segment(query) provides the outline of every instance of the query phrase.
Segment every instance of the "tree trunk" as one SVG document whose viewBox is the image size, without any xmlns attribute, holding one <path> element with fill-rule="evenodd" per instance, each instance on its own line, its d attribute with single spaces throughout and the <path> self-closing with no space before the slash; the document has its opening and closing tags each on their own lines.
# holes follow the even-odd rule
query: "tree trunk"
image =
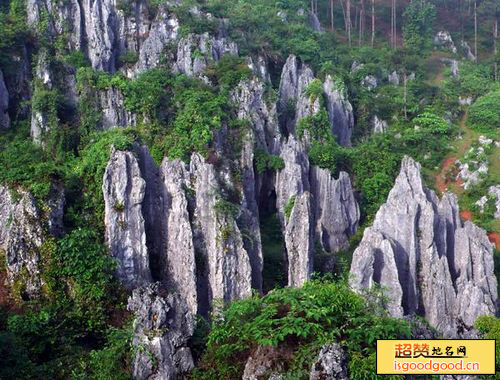
<svg viewBox="0 0 500 380">
<path fill-rule="evenodd" d="M 371 14 L 372 12 L 371 19 L 371 45 L 372 49 L 374 47 L 375 29 L 375 14 L 374 1 L 376 0 L 372 0 L 371 5 L 372 3 L 372 7 Z"/>
<path fill-rule="evenodd" d="M 476 58 L 476 62 L 478 60 L 477 49 L 477 0 L 474 0 L 474 53 Z"/>
<path fill-rule="evenodd" d="M 347 26 L 348 42 L 350 48 L 351 46 L 351 0 L 346 0 L 346 10 L 347 22 Z"/>
<path fill-rule="evenodd" d="M 496 58 L 497 54 L 497 49 L 498 29 L 498 18 L 497 14 L 498 10 L 496 8 L 495 10 L 495 17 L 493 29 L 493 52 L 495 61 L 494 64 L 494 75 L 495 81 L 498 81 L 498 66 Z"/>
<path fill-rule="evenodd" d="M 362 42 L 364 42 L 365 22 L 365 0 L 361 0 L 361 5 L 359 19 L 359 32 L 358 45 L 361 45 Z"/>
<path fill-rule="evenodd" d="M 331 31 L 334 32 L 334 0 L 330 0 L 330 23 Z"/>
<path fill-rule="evenodd" d="M 407 80 L 406 69 L 404 69 L 403 75 L 404 93 L 404 100 L 403 98 L 404 106 L 404 116 L 406 121 L 407 119 Z"/>
</svg>

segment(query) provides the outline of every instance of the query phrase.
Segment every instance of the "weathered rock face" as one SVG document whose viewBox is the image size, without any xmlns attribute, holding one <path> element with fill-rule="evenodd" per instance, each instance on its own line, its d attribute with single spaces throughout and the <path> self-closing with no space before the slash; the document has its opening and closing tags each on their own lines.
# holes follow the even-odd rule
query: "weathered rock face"
<svg viewBox="0 0 500 380">
<path fill-rule="evenodd" d="M 394 71 L 388 75 L 388 79 L 389 83 L 390 83 L 397 86 L 400 84 L 400 77 L 397 71 Z"/>
<path fill-rule="evenodd" d="M 258 148 L 270 153 L 276 153 L 281 135 L 279 129 L 278 121 L 275 104 L 269 104 L 266 101 L 266 96 L 264 83 L 256 77 L 239 84 L 232 94 L 232 99 L 238 107 L 238 118 L 245 119 L 250 121 L 252 125 L 251 132 L 255 138 L 255 143 Z"/>
<path fill-rule="evenodd" d="M 354 118 L 352 106 L 348 100 L 346 92 L 343 84 L 335 80 L 328 74 L 323 85 L 326 102 L 326 106 L 328 113 L 330 123 L 332 127 L 332 132 L 337 138 L 337 140 L 340 145 L 349 146 L 351 145 L 351 137 L 354 126 Z"/>
<path fill-rule="evenodd" d="M 204 158 L 194 153 L 191 159 L 190 172 L 194 179 L 193 188 L 195 194 L 194 231 L 195 246 L 203 255 L 206 265 L 206 270 L 208 281 L 208 298 L 211 302 L 215 300 L 223 300 L 227 302 L 238 299 L 247 297 L 251 295 L 252 270 L 248 253 L 244 248 L 242 234 L 230 210 L 226 210 L 224 201 L 219 198 L 217 193 L 222 191 L 216 176 L 216 172 L 214 166 L 205 162 Z"/>
<path fill-rule="evenodd" d="M 226 54 L 238 56 L 238 49 L 236 44 L 225 37 L 215 38 L 206 33 L 199 35 L 191 33 L 179 41 L 177 49 L 177 61 L 174 68 L 178 72 L 183 73 L 189 76 L 195 76 L 202 73 L 210 62 L 218 61 Z"/>
<path fill-rule="evenodd" d="M 192 316 L 185 312 L 183 299 L 177 294 L 170 293 L 157 282 L 134 290 L 128 302 L 128 309 L 135 314 L 133 345 L 138 349 L 133 364 L 133 375 L 134 379 L 174 380 L 182 377 L 194 368 L 192 356 L 187 342 L 194 332 L 194 324 Z"/>
<path fill-rule="evenodd" d="M 6 129 L 10 127 L 10 118 L 8 113 L 9 101 L 9 94 L 6 87 L 4 80 L 2 71 L 0 69 L 0 129 Z"/>
<path fill-rule="evenodd" d="M 324 346 L 321 350 L 316 361 L 312 364 L 309 380 L 348 380 L 347 369 L 347 358 L 345 353 L 339 345 L 335 343 Z"/>
<path fill-rule="evenodd" d="M 310 27 L 316 32 L 321 32 L 323 31 L 318 16 L 313 12 L 309 12 L 308 19 Z"/>
<path fill-rule="evenodd" d="M 361 243 L 354 253 L 351 268 L 352 277 L 351 284 L 357 290 L 367 289 L 377 283 L 387 288 L 389 299 L 388 310 L 395 316 L 422 314 L 430 324 L 447 336 L 457 336 L 459 323 L 470 327 L 479 315 L 495 315 L 497 294 L 492 257 L 493 248 L 484 231 L 469 222 L 461 226 L 456 196 L 446 193 L 440 202 L 435 194 L 424 186 L 420 174 L 420 165 L 405 156 L 399 175 L 386 203 L 379 209 L 372 227 L 367 228 Z"/>
<path fill-rule="evenodd" d="M 46 111 L 32 107 L 31 124 L 31 136 L 34 142 L 41 144 L 45 134 L 49 132 L 49 116 Z M 52 72 L 50 68 L 48 55 L 46 51 L 42 50 L 38 56 L 38 61 L 35 70 L 35 80 L 38 82 L 37 85 L 42 87 L 46 90 L 51 90 L 53 83 Z"/>
<path fill-rule="evenodd" d="M 188 201 L 185 190 L 189 180 L 188 173 L 183 163 L 178 160 L 174 161 L 164 160 L 161 167 L 161 178 L 164 186 L 163 195 L 164 212 L 161 216 L 164 224 L 162 237 L 163 243 L 163 251 L 160 258 L 163 262 L 159 265 L 162 271 L 161 279 L 169 285 L 169 289 L 174 289 L 176 293 L 180 295 L 187 304 L 192 319 L 197 312 L 196 271 L 195 254 L 193 236 L 189 218 Z"/>
<path fill-rule="evenodd" d="M 372 90 L 378 87 L 378 80 L 375 76 L 371 75 L 367 75 L 367 76 L 363 78 L 361 82 L 362 86 L 366 87 L 368 90 Z"/>
<path fill-rule="evenodd" d="M 290 358 L 290 352 L 280 346 L 275 347 L 269 346 L 259 346 L 255 352 L 251 355 L 247 361 L 242 378 L 242 380 L 256 380 L 264 378 L 269 379 L 276 379 L 274 380 L 282 379 L 282 373 L 285 372 L 284 363 Z"/>
<path fill-rule="evenodd" d="M 8 187 L 0 186 L 0 251 L 5 255 L 7 270 L 7 280 L 14 289 L 16 296 L 32 300 L 40 295 L 42 285 L 41 272 L 40 251 L 43 244 L 50 235 L 59 236 L 62 232 L 62 219 L 64 204 L 64 192 L 60 189 L 54 189 L 45 211 L 40 210 L 33 196 L 25 191 L 17 190 L 18 198 L 13 196 Z"/>
<path fill-rule="evenodd" d="M 288 134 L 293 134 L 295 131 L 296 123 L 302 118 L 314 114 L 319 111 L 319 99 L 311 100 L 305 93 L 308 84 L 314 79 L 314 75 L 312 71 L 307 65 L 303 65 L 300 60 L 296 56 L 292 55 L 287 59 L 282 71 L 278 97 L 278 102 L 277 107 L 281 129 Z"/>
<path fill-rule="evenodd" d="M 371 124 L 372 122 L 373 132 L 374 133 L 384 133 L 388 128 L 388 123 L 384 120 L 379 119 L 377 115 L 375 115 L 372 119 Z"/>
<path fill-rule="evenodd" d="M 136 115 L 126 110 L 124 106 L 124 97 L 120 90 L 113 87 L 99 93 L 98 97 L 102 111 L 102 128 L 107 129 L 115 127 L 126 127 L 135 125 L 137 121 Z"/>
<path fill-rule="evenodd" d="M 146 234 L 142 209 L 146 184 L 142 177 L 136 157 L 132 153 L 113 150 L 104 175 L 102 188 L 105 202 L 105 214 L 106 240 L 111 256 L 117 259 L 117 276 L 124 285 L 131 289 L 150 283 L 152 279 L 148 252 L 146 244 Z"/>
<path fill-rule="evenodd" d="M 457 78 L 459 77 L 459 63 L 456 59 L 442 58 L 441 60 L 444 64 L 448 64 L 450 66 L 452 77 Z"/>
<path fill-rule="evenodd" d="M 348 174 L 344 172 L 340 172 L 339 178 L 335 180 L 329 171 L 313 166 L 310 172 L 310 177 L 311 191 L 313 196 L 314 210 L 316 225 L 316 239 L 320 241 L 326 251 L 331 252 L 335 252 L 347 248 L 349 238 L 356 232 L 360 217 L 360 212 Z"/>
<path fill-rule="evenodd" d="M 434 40 L 434 45 L 439 48 L 447 49 L 455 53 L 457 52 L 457 49 L 455 45 L 449 32 L 447 31 L 440 31 L 435 35 Z"/>
<path fill-rule="evenodd" d="M 288 285 L 292 287 L 300 287 L 309 279 L 312 273 L 313 265 L 313 250 L 314 248 L 313 235 L 314 228 L 313 223 L 313 213 L 311 203 L 311 196 L 309 192 L 305 192 L 295 197 L 294 204 L 289 217 L 285 220 L 285 242 L 288 260 Z"/>
</svg>

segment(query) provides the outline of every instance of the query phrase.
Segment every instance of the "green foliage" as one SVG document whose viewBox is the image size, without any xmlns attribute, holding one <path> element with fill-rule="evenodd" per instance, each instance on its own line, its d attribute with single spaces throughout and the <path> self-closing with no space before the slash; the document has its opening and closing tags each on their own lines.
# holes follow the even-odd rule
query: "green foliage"
<svg viewBox="0 0 500 380">
<path fill-rule="evenodd" d="M 121 55 L 120 56 L 118 60 L 119 60 L 120 65 L 129 65 L 131 66 L 138 62 L 139 57 L 138 53 L 134 51 L 128 51 Z"/>
<path fill-rule="evenodd" d="M 261 174 L 268 170 L 274 171 L 278 171 L 284 169 L 285 165 L 284 160 L 280 157 L 275 155 L 271 155 L 261 149 L 256 149 L 255 154 L 255 163 L 257 170 L 257 172 Z"/>
<path fill-rule="evenodd" d="M 263 282 L 263 289 L 266 293 L 269 291 L 278 287 L 285 287 L 287 284 L 287 274 L 285 271 L 286 265 L 284 255 L 284 240 L 281 228 L 281 224 L 277 213 L 267 215 L 263 212 L 260 216 L 260 227 L 263 256 L 263 268 L 262 272 Z"/>
<path fill-rule="evenodd" d="M 65 54 L 64 61 L 65 63 L 77 69 L 90 66 L 90 62 L 89 61 L 83 52 L 79 50 L 74 50 L 76 51 L 72 51 L 66 55 Z"/>
<path fill-rule="evenodd" d="M 52 181 L 59 179 L 63 176 L 64 168 L 61 164 L 53 160 L 46 152 L 32 142 L 29 135 L 28 126 L 24 123 L 16 126 L 12 132 L 6 135 L 0 137 L 0 166 L 3 168 L 0 171 L 0 183 L 5 184 L 12 188 L 21 187 L 32 192 L 33 195 L 39 199 L 45 199 L 49 196 Z"/>
<path fill-rule="evenodd" d="M 315 79 L 310 82 L 305 90 L 305 95 L 312 101 L 314 101 L 322 96 L 323 92 L 323 85 L 320 79 Z"/>
<path fill-rule="evenodd" d="M 287 220 L 291 217 L 290 216 L 295 204 L 296 196 L 291 196 L 293 197 L 290 197 L 285 206 L 284 211 L 285 217 Z"/>
<path fill-rule="evenodd" d="M 112 145 L 118 150 L 130 150 L 134 141 L 134 136 L 128 130 L 122 129 L 113 129 L 104 132 L 92 134 L 89 138 L 89 144 L 82 149 L 79 160 L 75 162 L 74 169 L 74 173 L 82 182 L 84 186 L 84 192 L 83 196 L 85 200 L 85 208 L 95 213 L 94 217 L 96 225 L 102 225 L 104 218 L 104 201 L 102 193 L 102 184 L 104 172 L 109 160 Z"/>
<path fill-rule="evenodd" d="M 161 68 L 156 68 L 148 71 L 141 74 L 135 79 L 131 81 L 127 81 L 121 77 L 114 77 L 113 84 L 123 92 L 125 99 L 124 103 L 127 110 L 138 114 L 147 116 L 153 120 L 159 119 L 160 109 L 168 106 L 167 87 L 171 84 L 172 78 L 169 72 Z"/>
<path fill-rule="evenodd" d="M 500 89 L 478 98 L 471 106 L 469 111 L 468 120 L 469 124 L 472 128 L 493 138 L 497 138 L 500 127 L 500 113 L 499 109 L 500 101 Z"/>
<path fill-rule="evenodd" d="M 322 108 L 319 112 L 313 115 L 302 118 L 299 122 L 297 126 L 296 132 L 299 137 L 303 137 L 305 131 L 308 131 L 310 137 L 311 137 L 315 140 L 323 141 L 328 140 L 333 137 L 331 133 L 331 127 L 328 116 L 326 110 Z"/>
<path fill-rule="evenodd" d="M 495 317 L 491 316 L 481 316 L 475 321 L 475 326 L 483 336 L 484 339 L 496 339 L 495 349 L 496 353 L 495 358 L 496 358 L 495 367 L 500 369 L 500 318 Z"/>
<path fill-rule="evenodd" d="M 220 86 L 224 91 L 231 90 L 242 81 L 250 77 L 252 73 L 244 59 L 230 55 L 224 55 L 217 63 L 213 63 L 207 68 L 206 73 L 209 78 L 216 84 Z"/>
<path fill-rule="evenodd" d="M 406 8 L 403 15 L 404 19 L 403 33 L 405 46 L 417 53 L 421 54 L 426 50 L 430 49 L 432 42 L 433 29 L 432 28 L 436 15 L 436 10 L 434 5 L 429 2 L 411 2 Z"/>
<path fill-rule="evenodd" d="M 347 349 L 350 358 L 356 356 L 365 360 L 375 353 L 375 339 L 409 338 L 411 329 L 406 322 L 373 313 L 363 298 L 350 290 L 347 284 L 343 282 L 335 283 L 322 280 L 315 280 L 305 284 L 301 289 L 288 288 L 275 290 L 264 297 L 255 296 L 249 299 L 235 302 L 226 307 L 221 318 L 215 320 L 208 339 L 207 350 L 201 362 L 200 369 L 194 372 L 194 379 L 231 379 L 241 377 L 246 358 L 257 345 L 268 346 L 282 346 L 293 352 L 290 362 L 285 364 L 287 368 L 296 373 L 309 370 L 310 364 L 322 345 L 333 341 L 338 342 Z M 363 379 L 363 373 L 350 364 L 350 379 Z"/>
<path fill-rule="evenodd" d="M 3 36 L 0 40 L 0 67 L 4 72 L 4 74 L 9 73 L 17 69 L 17 64 L 13 57 L 19 58 L 25 43 L 28 39 L 29 35 L 29 30 L 26 21 L 26 9 L 24 1 L 20 0 L 13 0 L 7 3 L 9 9 L 3 9 L 3 3 L 0 7 L 0 36 Z"/>
<path fill-rule="evenodd" d="M 88 356 L 80 360 L 79 365 L 72 373 L 72 379 L 79 379 L 106 380 L 110 379 L 123 380 L 127 380 L 132 379 L 130 372 L 133 351 L 132 346 L 133 328 L 131 323 L 129 323 L 122 328 L 110 328 L 107 334 L 107 341 L 103 348 L 99 350 L 92 350 Z"/>
</svg>

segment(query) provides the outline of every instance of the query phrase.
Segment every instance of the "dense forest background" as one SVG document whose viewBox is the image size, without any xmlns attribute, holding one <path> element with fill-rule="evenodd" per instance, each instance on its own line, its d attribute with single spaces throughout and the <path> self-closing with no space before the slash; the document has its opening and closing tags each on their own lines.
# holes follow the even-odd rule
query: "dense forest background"
<svg viewBox="0 0 500 380">
<path fill-rule="evenodd" d="M 337 253 L 338 263 L 327 278 L 316 279 L 301 289 L 282 289 L 229 306 L 223 322 L 201 317 L 190 345 L 198 365 L 191 377 L 202 379 L 233 379 L 245 365 L 236 358 L 256 344 L 277 344 L 285 341 L 297 355 L 290 359 L 290 378 L 302 378 L 313 354 L 329 338 L 349 342 L 351 379 L 375 379 L 375 339 L 410 336 L 415 326 L 407 321 L 390 318 L 349 289 L 346 279 L 353 251 L 392 187 L 404 155 L 409 155 L 421 163 L 426 184 L 440 193 L 454 190 L 467 217 L 486 230 L 497 245 L 495 257 L 498 268 L 500 220 L 495 219 L 496 199 L 490 196 L 481 208 L 477 204 L 500 179 L 500 146 L 492 144 L 479 153 L 489 169 L 479 182 L 465 189 L 455 181 L 457 166 L 442 166 L 445 161 L 469 162 L 481 136 L 499 141 L 500 97 L 498 34 L 499 2 L 495 0 L 211 0 L 202 1 L 118 0 L 111 2 L 125 18 L 132 17 L 136 3 L 146 3 L 151 20 L 165 7 L 179 18 L 179 37 L 203 33 L 218 34 L 221 23 L 238 47 L 239 56 L 227 56 L 208 64 L 205 74 L 211 83 L 173 71 L 176 43 L 166 47 L 160 64 L 132 78 L 127 74 L 140 58 L 133 49 L 119 55 L 114 71 L 93 69 L 84 43 L 81 49 L 69 49 L 70 33 L 53 33 L 51 11 L 41 15 L 39 24 L 28 25 L 27 4 L 22 0 L 0 0 L 0 68 L 10 93 L 8 108 L 10 128 L 0 128 L 0 183 L 19 196 L 29 190 L 42 211 L 58 188 L 65 188 L 64 234 L 46 239 L 40 251 L 43 263 L 44 295 L 36 300 L 26 296 L 25 284 L 0 285 L 0 379 L 26 378 L 131 379 L 131 363 L 138 348 L 133 345 L 133 315 L 126 310 L 127 294 L 112 275 L 113 262 L 104 243 L 104 204 L 102 184 L 111 146 L 124 151 L 138 143 L 146 145 L 158 164 L 165 157 L 188 161 L 194 151 L 213 158 L 216 131 L 223 127 L 231 130 L 225 153 L 229 162 L 238 160 L 238 144 L 248 124 L 238 118 L 231 95 L 240 82 L 253 76 L 245 57 L 262 57 L 268 64 L 270 82 L 266 84 L 266 102 L 276 102 L 282 68 L 291 53 L 312 68 L 317 78 L 307 88 L 308 97 L 320 98 L 322 82 L 328 75 L 335 79 L 353 106 L 355 122 L 351 146 L 341 146 L 330 131 L 324 103 L 318 113 L 299 122 L 297 134 L 308 132 L 311 142 L 308 153 L 310 162 L 335 174 L 345 171 L 352 176 L 361 209 L 361 228 L 351 239 L 349 248 Z M 283 243 L 276 214 L 270 213 L 260 220 L 265 259 L 264 292 L 286 285 L 280 264 Z M 119 91 L 126 111 L 137 116 L 135 127 L 104 128 L 97 98 L 100 91 Z M 284 164 L 279 157 L 257 151 L 254 164 L 259 173 L 279 171 Z M 269 321 L 276 305 L 299 305 L 279 327 Z M 481 332 L 500 341 L 498 318 L 485 318 L 477 324 Z M 42 57 L 57 75 L 50 86 L 33 73 Z M 75 105 L 65 95 L 67 74 L 74 77 L 79 102 Z M 32 113 L 44 114 L 44 131 L 34 137 L 31 121 Z M 374 133 L 374 119 L 385 122 L 384 133 Z M 218 204 L 223 211 L 232 213 L 234 206 L 229 200 Z M 0 265 L 0 281 L 5 282 L 7 269 Z M 303 310 L 309 310 L 315 317 L 305 322 Z M 296 111 L 289 109 L 277 116 L 287 118 Z M 439 40 L 437 32 L 448 32 Z M 316 256 L 328 259 L 323 251 Z M 336 306 L 325 314 L 328 305 Z"/>
</svg>

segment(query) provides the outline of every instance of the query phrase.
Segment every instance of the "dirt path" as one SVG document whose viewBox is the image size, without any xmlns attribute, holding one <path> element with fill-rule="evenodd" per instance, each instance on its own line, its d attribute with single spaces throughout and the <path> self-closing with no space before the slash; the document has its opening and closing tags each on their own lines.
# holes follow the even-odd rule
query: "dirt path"
<svg viewBox="0 0 500 380">
<path fill-rule="evenodd" d="M 440 169 L 434 177 L 436 189 L 442 194 L 447 191 L 450 184 L 461 185 L 461 180 L 450 179 L 448 175 L 454 164 L 459 157 L 463 156 L 470 147 L 472 143 L 472 132 L 466 127 L 467 113 L 465 113 L 460 120 L 460 128 L 463 132 L 462 139 L 458 141 L 456 152 L 452 152 L 443 160 Z"/>
<path fill-rule="evenodd" d="M 439 170 L 434 177 L 435 184 L 435 188 L 442 194 L 452 188 L 454 192 L 458 195 L 463 191 L 462 182 L 459 178 L 457 181 L 455 173 L 450 173 L 457 159 L 464 156 L 467 151 L 476 137 L 473 131 L 468 128 L 466 124 L 467 120 L 467 113 L 465 113 L 460 120 L 460 128 L 463 132 L 462 139 L 457 141 L 456 152 L 451 152 L 443 161 Z M 500 250 L 500 233 L 488 231 L 488 236 L 490 241 L 495 244 L 496 248 Z M 461 210 L 460 215 L 461 219 L 465 221 L 473 219 L 473 213 L 469 210 Z"/>
</svg>

